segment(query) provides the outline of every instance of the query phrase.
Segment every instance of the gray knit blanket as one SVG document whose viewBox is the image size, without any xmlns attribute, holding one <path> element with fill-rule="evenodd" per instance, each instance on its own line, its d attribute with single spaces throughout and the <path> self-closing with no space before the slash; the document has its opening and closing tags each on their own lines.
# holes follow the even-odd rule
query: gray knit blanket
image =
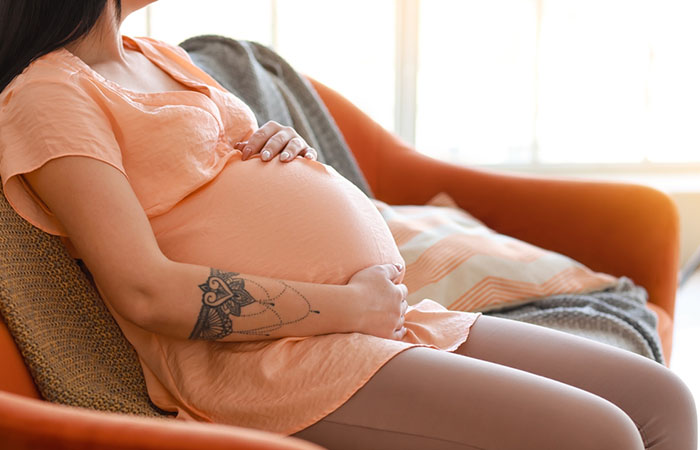
<svg viewBox="0 0 700 450">
<path fill-rule="evenodd" d="M 201 36 L 189 39 L 181 44 L 197 64 L 227 89 L 239 97 L 250 106 L 260 124 L 273 120 L 295 128 L 306 141 L 318 151 L 320 161 L 330 165 L 372 198 L 372 193 L 338 128 L 312 86 L 275 52 L 257 43 L 234 40 L 219 36 Z M 575 334 L 626 349 L 663 363 L 660 341 L 655 329 L 656 319 L 655 314 L 646 308 L 646 292 L 627 279 L 621 279 L 618 285 L 605 291 L 582 295 L 557 295 L 511 309 L 489 312 L 490 315 L 523 321 Z"/>
<path fill-rule="evenodd" d="M 644 288 L 635 285 L 630 279 L 622 277 L 616 285 L 603 291 L 586 294 L 567 294 L 550 296 L 524 305 L 487 312 L 488 315 L 522 321 L 574 334 L 631 351 L 664 364 L 660 340 L 656 330 L 657 318 L 654 312 L 645 307 L 647 300 L 647 294 Z"/>
</svg>

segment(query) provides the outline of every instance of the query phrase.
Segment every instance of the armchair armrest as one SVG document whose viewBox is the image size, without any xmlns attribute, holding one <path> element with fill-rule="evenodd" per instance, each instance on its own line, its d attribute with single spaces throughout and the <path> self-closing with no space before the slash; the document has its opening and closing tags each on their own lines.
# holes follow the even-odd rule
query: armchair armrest
<svg viewBox="0 0 700 450">
<path fill-rule="evenodd" d="M 648 290 L 650 300 L 673 317 L 679 252 L 679 220 L 675 203 L 666 195 L 653 189 L 638 185 L 504 174 L 449 164 L 421 154 L 391 133 L 384 129 L 338 93 L 314 80 L 310 80 L 336 121 L 377 198 L 391 204 L 422 204 L 441 191 L 448 193 L 462 207 L 494 230 L 569 256 L 596 270 L 618 276 L 627 276 Z"/>
<path fill-rule="evenodd" d="M 304 441 L 264 432 L 229 426 L 186 422 L 170 419 L 154 419 L 93 411 L 54 404 L 39 400 L 31 399 L 0 391 L 0 432 L 4 449 L 93 449 L 152 450 L 156 449 L 185 450 L 249 449 L 254 450 L 317 450 L 322 448 Z"/>
</svg>

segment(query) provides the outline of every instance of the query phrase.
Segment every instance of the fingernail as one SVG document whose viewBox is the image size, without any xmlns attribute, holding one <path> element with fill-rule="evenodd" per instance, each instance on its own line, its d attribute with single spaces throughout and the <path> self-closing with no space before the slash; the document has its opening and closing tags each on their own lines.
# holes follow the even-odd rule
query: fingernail
<svg viewBox="0 0 700 450">
<path fill-rule="evenodd" d="M 289 160 L 290 154 L 287 152 L 285 151 L 281 153 L 280 158 L 282 161 L 286 161 L 288 158 Z"/>
<path fill-rule="evenodd" d="M 403 265 L 401 264 L 394 264 L 398 271 L 399 269 L 399 271 L 403 270 Z"/>
<path fill-rule="evenodd" d="M 313 155 L 309 153 L 306 153 L 305 156 L 306 159 L 313 159 Z"/>
<path fill-rule="evenodd" d="M 252 147 L 248 146 L 247 145 L 244 149 L 243 154 L 243 158 L 246 159 L 252 154 Z"/>
<path fill-rule="evenodd" d="M 266 150 L 262 152 L 262 159 L 266 161 L 267 160 L 270 158 L 271 154 L 269 151 Z"/>
</svg>

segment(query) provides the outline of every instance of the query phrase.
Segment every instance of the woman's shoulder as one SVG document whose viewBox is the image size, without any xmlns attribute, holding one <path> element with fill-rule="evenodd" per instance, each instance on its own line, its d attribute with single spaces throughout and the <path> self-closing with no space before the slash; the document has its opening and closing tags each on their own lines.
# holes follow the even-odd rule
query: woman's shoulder
<svg viewBox="0 0 700 450">
<path fill-rule="evenodd" d="M 4 107 L 17 101 L 19 96 L 25 101 L 44 100 L 65 94 L 73 96 L 82 90 L 86 82 L 90 83 L 90 76 L 72 54 L 65 49 L 61 48 L 38 58 L 28 65 L 23 72 L 16 77 L 0 94 L 0 104 Z"/>
</svg>

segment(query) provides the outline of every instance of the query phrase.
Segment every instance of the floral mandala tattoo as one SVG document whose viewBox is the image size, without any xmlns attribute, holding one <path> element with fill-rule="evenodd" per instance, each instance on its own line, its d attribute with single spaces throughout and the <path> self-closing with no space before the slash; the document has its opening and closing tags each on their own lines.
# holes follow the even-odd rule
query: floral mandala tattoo
<svg viewBox="0 0 700 450">
<path fill-rule="evenodd" d="M 299 322 L 312 313 L 319 314 L 319 311 L 312 310 L 308 300 L 300 293 L 284 282 L 279 282 L 285 287 L 279 294 L 272 298 L 264 288 L 254 281 L 241 278 L 238 273 L 221 271 L 212 267 L 210 275 L 206 282 L 198 286 L 203 291 L 202 304 L 196 324 L 189 338 L 193 340 L 219 340 L 233 333 L 249 334 L 267 336 L 269 332 L 280 328 L 284 325 Z M 275 304 L 273 301 L 283 295 L 288 289 L 300 297 L 306 304 L 308 308 L 306 314 L 295 320 L 285 322 L 274 308 Z M 234 330 L 231 316 L 242 317 L 249 317 L 265 313 L 269 311 L 277 318 L 269 325 L 250 330 Z M 262 300 L 255 299 L 246 288 L 246 281 L 259 286 L 265 293 L 266 299 Z M 259 312 L 250 314 L 242 314 L 242 308 L 254 304 L 261 305 L 264 309 Z"/>
</svg>

